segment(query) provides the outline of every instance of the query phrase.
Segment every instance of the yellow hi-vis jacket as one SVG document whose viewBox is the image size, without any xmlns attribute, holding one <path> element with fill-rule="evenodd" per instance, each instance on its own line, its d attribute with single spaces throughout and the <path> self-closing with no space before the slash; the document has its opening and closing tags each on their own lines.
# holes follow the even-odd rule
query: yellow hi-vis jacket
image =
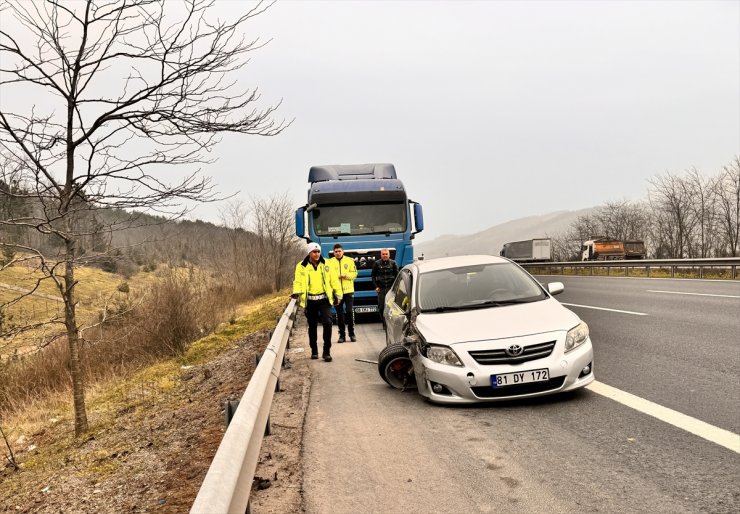
<svg viewBox="0 0 740 514">
<path fill-rule="evenodd" d="M 310 263 L 309 255 L 305 258 L 296 265 L 293 287 L 293 294 L 299 294 L 301 308 L 306 306 L 307 295 L 311 295 L 326 294 L 329 302 L 333 305 L 335 296 L 341 299 L 342 295 L 338 277 L 331 273 L 329 266 L 321 256 L 316 268 Z"/>
<path fill-rule="evenodd" d="M 331 273 L 335 275 L 339 281 L 340 289 L 342 295 L 350 293 L 354 293 L 354 281 L 358 274 L 354 260 L 345 256 L 340 260 L 335 257 L 330 258 L 328 261 Z M 346 275 L 348 278 L 339 278 L 341 275 Z"/>
</svg>

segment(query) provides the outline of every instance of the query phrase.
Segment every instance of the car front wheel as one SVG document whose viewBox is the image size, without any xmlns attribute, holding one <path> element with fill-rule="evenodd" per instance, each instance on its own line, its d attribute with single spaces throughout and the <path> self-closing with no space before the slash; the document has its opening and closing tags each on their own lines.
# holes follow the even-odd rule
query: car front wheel
<svg viewBox="0 0 740 514">
<path fill-rule="evenodd" d="M 416 387 L 413 365 L 406 349 L 403 345 L 395 343 L 387 346 L 380 352 L 378 359 L 378 370 L 382 379 L 392 387 L 396 389 L 403 390 Z"/>
</svg>

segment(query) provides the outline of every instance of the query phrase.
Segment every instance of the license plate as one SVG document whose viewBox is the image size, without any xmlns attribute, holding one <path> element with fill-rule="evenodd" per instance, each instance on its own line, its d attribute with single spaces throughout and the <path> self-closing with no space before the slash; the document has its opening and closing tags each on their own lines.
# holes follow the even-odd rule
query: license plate
<svg viewBox="0 0 740 514">
<path fill-rule="evenodd" d="M 535 370 L 529 370 L 521 372 L 508 373 L 495 375 L 491 375 L 491 385 L 495 388 L 527 383 L 540 382 L 549 380 L 549 374 L 548 369 L 537 369 Z"/>
<path fill-rule="evenodd" d="M 374 313 L 378 311 L 377 306 L 357 306 L 359 307 L 354 307 L 355 314 L 356 313 Z"/>
</svg>

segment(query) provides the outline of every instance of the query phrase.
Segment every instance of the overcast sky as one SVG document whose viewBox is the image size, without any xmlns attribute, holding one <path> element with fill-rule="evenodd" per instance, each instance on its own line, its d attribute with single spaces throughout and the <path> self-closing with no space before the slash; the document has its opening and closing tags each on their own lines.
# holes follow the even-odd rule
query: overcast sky
<svg viewBox="0 0 740 514">
<path fill-rule="evenodd" d="M 715 175 L 740 152 L 740 2 L 615 2 L 429 2 L 313 2 L 281 1 L 249 25 L 252 34 L 273 39 L 242 72 L 245 83 L 259 85 L 265 101 L 283 100 L 279 113 L 296 121 L 281 136 L 228 138 L 216 149 L 221 161 L 210 171 L 223 190 L 265 195 L 287 190 L 297 205 L 305 203 L 307 173 L 310 165 L 393 162 L 411 197 L 425 206 L 425 241 L 444 233 L 469 234 L 518 217 L 595 206 L 611 200 L 644 198 L 649 178 L 666 171 L 679 172 L 694 166 L 707 175 Z M 194 216 L 212 218 L 215 206 L 200 207 Z M 241 1 L 226 2 L 228 9 L 239 10 Z"/>
<path fill-rule="evenodd" d="M 678 173 L 694 166 L 707 175 L 715 175 L 740 152 L 740 1 L 586 1 L 568 2 L 296 1 L 282 0 L 246 25 L 248 37 L 272 41 L 252 54 L 252 61 L 238 73 L 240 86 L 259 86 L 265 106 L 283 101 L 277 115 L 295 122 L 279 137 L 229 136 L 214 150 L 219 162 L 204 169 L 223 192 L 265 197 L 286 192 L 298 207 L 306 202 L 308 168 L 312 165 L 393 162 L 412 199 L 423 203 L 426 226 L 422 241 L 447 233 L 468 234 L 517 218 L 600 205 L 608 201 L 644 198 L 650 178 L 667 171 Z M 216 15 L 235 17 L 248 6 L 244 0 L 217 0 Z M 218 205 L 200 205 L 191 217 L 218 222 Z"/>
</svg>

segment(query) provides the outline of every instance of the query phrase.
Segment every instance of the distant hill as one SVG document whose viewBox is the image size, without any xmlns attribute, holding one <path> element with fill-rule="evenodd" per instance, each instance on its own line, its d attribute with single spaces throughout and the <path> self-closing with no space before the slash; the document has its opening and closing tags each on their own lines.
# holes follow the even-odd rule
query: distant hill
<svg viewBox="0 0 740 514">
<path fill-rule="evenodd" d="M 594 207 L 575 211 L 559 211 L 544 215 L 521 218 L 497 225 L 476 233 L 468 235 L 442 235 L 428 242 L 418 244 L 415 248 L 415 255 L 430 258 L 470 254 L 484 254 L 499 255 L 504 243 L 542 237 L 551 237 L 558 236 L 567 231 L 576 218 L 589 214 L 598 209 Z"/>
</svg>

